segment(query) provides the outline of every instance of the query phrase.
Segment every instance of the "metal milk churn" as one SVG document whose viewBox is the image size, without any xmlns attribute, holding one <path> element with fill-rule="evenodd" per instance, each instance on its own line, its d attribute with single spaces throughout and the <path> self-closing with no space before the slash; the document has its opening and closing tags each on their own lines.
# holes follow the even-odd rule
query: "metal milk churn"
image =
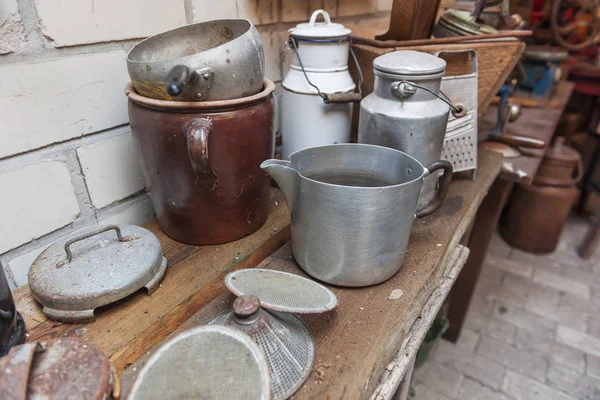
<svg viewBox="0 0 600 400">
<path fill-rule="evenodd" d="M 352 31 L 340 24 L 332 23 L 327 12 L 323 10 L 316 10 L 312 15 L 309 22 L 300 24 L 289 30 L 290 36 L 286 46 L 294 52 L 289 71 L 283 81 L 282 112 L 282 138 L 283 144 L 282 155 L 285 160 L 292 153 L 305 148 L 336 143 L 345 143 L 350 141 L 350 137 L 353 103 L 361 100 L 361 93 L 354 93 L 356 86 L 348 70 L 348 61 L 351 50 L 349 36 Z M 324 22 L 316 22 L 318 15 L 322 15 Z"/>
<path fill-rule="evenodd" d="M 467 110 L 459 105 L 451 106 L 449 102 L 440 96 L 440 85 L 447 63 L 442 59 L 426 53 L 414 51 L 397 51 L 380 56 L 374 60 L 374 91 L 361 102 L 358 136 L 359 143 L 373 144 L 393 148 L 411 155 L 424 165 L 428 165 L 440 159 L 450 110 L 453 107 L 453 115 L 460 117 L 465 115 Z M 426 178 L 421 190 L 418 205 L 422 207 L 432 202 L 435 196 L 438 175 L 433 174 Z"/>
</svg>

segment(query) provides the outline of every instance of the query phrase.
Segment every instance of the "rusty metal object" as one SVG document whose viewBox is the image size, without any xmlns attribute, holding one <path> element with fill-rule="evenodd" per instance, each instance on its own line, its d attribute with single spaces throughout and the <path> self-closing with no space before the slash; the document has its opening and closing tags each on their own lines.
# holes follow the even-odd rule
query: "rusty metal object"
<svg viewBox="0 0 600 400">
<path fill-rule="evenodd" d="M 112 303 L 125 297 L 144 287 L 151 293 L 157 288 L 166 268 L 167 261 L 163 256 L 159 241 L 151 232 L 138 226 L 121 224 L 123 225 L 89 229 L 81 233 L 63 238 L 44 251 L 34 262 L 28 274 L 29 285 L 34 298 L 44 306 L 43 311 L 49 318 L 66 322 L 94 320 L 94 309 Z"/>
<path fill-rule="evenodd" d="M 169 236 L 178 241 L 198 245 L 218 244 L 233 241 L 258 230 L 267 219 L 270 178 L 260 168 L 260 163 L 273 155 L 274 94 L 275 86 L 271 80 L 265 80 L 262 93 L 237 100 L 205 102 L 177 102 L 148 99 L 137 94 L 130 82 L 124 90 L 129 98 L 129 116 L 134 140 L 140 152 L 143 170 L 161 229 Z"/>
<path fill-rule="evenodd" d="M 51 400 L 55 399 L 102 400 L 111 398 L 118 400 L 120 392 L 120 384 L 117 376 L 107 358 L 97 346 L 79 339 L 58 339 L 36 343 L 29 343 L 13 348 L 9 354 L 0 361 L 3 372 L 0 376 L 0 397 L 4 400 L 44 399 Z"/>
<path fill-rule="evenodd" d="M 534 183 L 539 184 L 555 186 L 572 186 L 577 184 L 582 178 L 584 171 L 581 155 L 571 147 L 564 145 L 564 137 L 558 137 L 553 147 L 547 151 L 535 177 Z"/>
<path fill-rule="evenodd" d="M 25 400 L 27 397 L 27 386 L 29 375 L 35 352 L 42 350 L 41 346 L 37 343 L 28 343 L 20 346 L 13 347 L 7 355 L 0 359 L 0 371 L 3 371 L 0 375 L 0 397 L 4 400 Z"/>
<path fill-rule="evenodd" d="M 522 154 L 518 150 L 504 143 L 493 141 L 485 141 L 480 143 L 480 149 L 496 152 L 502 154 L 506 158 L 514 158 L 519 156 Z"/>
<path fill-rule="evenodd" d="M 513 193 L 504 224 L 501 230 L 504 240 L 512 246 L 533 253 L 549 253 L 556 249 L 562 231 L 574 203 L 578 195 L 578 190 L 573 186 L 560 187 L 544 186 L 534 184 L 530 186 L 518 184 Z"/>
</svg>

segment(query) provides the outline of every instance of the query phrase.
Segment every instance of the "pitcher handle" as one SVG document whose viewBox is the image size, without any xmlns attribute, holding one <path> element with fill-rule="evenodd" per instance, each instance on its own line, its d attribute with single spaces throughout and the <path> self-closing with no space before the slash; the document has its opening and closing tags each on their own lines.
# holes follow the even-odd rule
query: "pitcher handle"
<svg viewBox="0 0 600 400">
<path fill-rule="evenodd" d="M 448 161 L 443 160 L 434 162 L 426 168 L 424 178 L 439 170 L 443 169 L 444 172 L 434 200 L 433 202 L 421 210 L 417 211 L 416 216 L 418 219 L 429 215 L 435 212 L 442 204 L 447 194 L 449 189 L 453 171 L 453 165 Z"/>
<path fill-rule="evenodd" d="M 204 174 L 210 172 L 209 146 L 209 142 L 212 129 L 212 123 L 210 119 L 206 118 L 199 118 L 191 121 L 186 128 L 186 138 L 189 158 L 192 167 L 196 174 Z"/>
</svg>

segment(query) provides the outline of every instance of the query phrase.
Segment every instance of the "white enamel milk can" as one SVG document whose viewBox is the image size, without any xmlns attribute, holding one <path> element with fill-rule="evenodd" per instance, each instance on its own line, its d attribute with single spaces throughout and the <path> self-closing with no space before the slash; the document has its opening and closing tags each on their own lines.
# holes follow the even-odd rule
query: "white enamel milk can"
<svg viewBox="0 0 600 400">
<path fill-rule="evenodd" d="M 294 53 L 289 70 L 283 82 L 282 111 L 282 136 L 283 146 L 282 155 L 285 160 L 293 152 L 315 146 L 350 142 L 350 137 L 353 103 L 361 100 L 360 85 L 362 81 L 361 77 L 358 87 L 359 92 L 355 93 L 356 87 L 348 70 L 349 53 L 356 60 L 350 46 L 350 36 L 351 30 L 340 24 L 332 23 L 327 12 L 323 10 L 317 10 L 312 15 L 309 22 L 300 24 L 289 30 L 290 36 L 286 46 Z M 321 14 L 325 22 L 316 22 Z"/>
</svg>

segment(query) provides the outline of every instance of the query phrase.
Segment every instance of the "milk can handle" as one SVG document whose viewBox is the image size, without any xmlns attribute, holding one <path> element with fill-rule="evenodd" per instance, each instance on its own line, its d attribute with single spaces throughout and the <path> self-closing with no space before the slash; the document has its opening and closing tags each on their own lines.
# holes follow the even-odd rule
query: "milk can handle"
<svg viewBox="0 0 600 400">
<path fill-rule="evenodd" d="M 444 170 L 442 178 L 440 181 L 434 201 L 430 204 L 421 210 L 417 211 L 416 216 L 418 219 L 429 215 L 435 212 L 442 204 L 447 194 L 449 189 L 453 171 L 453 165 L 448 161 L 443 160 L 441 161 L 437 161 L 433 163 L 428 167 L 426 169 L 424 178 L 439 170 L 443 169 Z"/>
<path fill-rule="evenodd" d="M 459 102 L 453 104 L 442 92 L 442 95 L 436 93 L 432 90 L 428 88 L 406 80 L 401 80 L 391 83 L 391 90 L 393 95 L 401 99 L 410 97 L 416 93 L 416 89 L 424 90 L 441 100 L 449 106 L 454 117 L 462 118 L 469 112 L 464 104 Z"/>
<path fill-rule="evenodd" d="M 191 121 L 186 128 L 186 139 L 189 159 L 193 169 L 196 174 L 208 173 L 210 165 L 209 156 L 209 142 L 212 129 L 212 123 L 210 119 L 206 118 L 199 118 Z"/>
<path fill-rule="evenodd" d="M 316 90 L 319 96 L 323 99 L 326 104 L 335 103 L 341 103 L 360 102 L 362 99 L 362 87 L 364 79 L 362 71 L 357 58 L 352 48 L 351 38 L 346 39 L 349 43 L 349 50 L 357 69 L 359 76 L 358 89 L 358 93 L 346 93 L 326 94 L 321 92 L 319 88 L 311 82 L 306 72 L 297 47 L 296 38 L 290 37 L 287 43 L 294 51 L 296 55 L 302 71 L 307 82 L 311 86 Z M 330 43 L 339 42 L 340 40 L 335 39 L 331 40 L 323 39 L 302 39 L 302 41 L 322 43 Z"/>
<path fill-rule="evenodd" d="M 115 225 L 109 225 L 94 231 L 81 235 L 70 240 L 65 243 L 64 247 L 66 255 L 67 256 L 66 261 L 59 262 L 55 267 L 59 268 L 73 260 L 72 259 L 73 257 L 70 247 L 73 244 L 77 242 L 99 234 L 111 230 L 115 230 L 117 237 L 119 241 L 124 242 L 125 240 L 122 235 L 121 231 L 119 227 Z"/>
<path fill-rule="evenodd" d="M 322 15 L 326 24 L 331 24 L 331 20 L 329 15 L 328 12 L 322 9 L 318 9 L 313 12 L 309 21 L 309 26 L 314 26 L 316 22 L 318 15 Z"/>
</svg>

